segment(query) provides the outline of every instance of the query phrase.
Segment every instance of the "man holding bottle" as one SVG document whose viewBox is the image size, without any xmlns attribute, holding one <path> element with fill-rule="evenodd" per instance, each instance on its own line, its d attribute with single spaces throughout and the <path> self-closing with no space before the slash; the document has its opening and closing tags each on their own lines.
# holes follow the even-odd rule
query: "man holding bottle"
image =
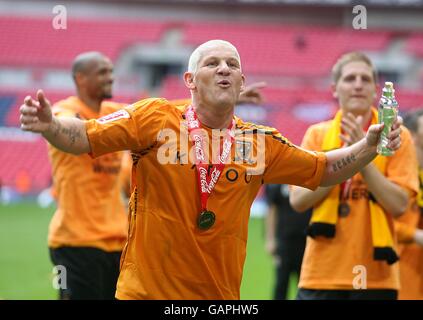
<svg viewBox="0 0 423 320">
<path fill-rule="evenodd" d="M 295 187 L 291 190 L 290 201 L 295 210 L 302 211 L 313 208 L 312 218 L 308 230 L 308 237 L 301 273 L 297 299 L 396 299 L 399 285 L 398 257 L 396 251 L 396 241 L 393 229 L 393 218 L 402 214 L 406 209 L 410 198 L 416 194 L 418 187 L 416 154 L 408 130 L 403 128 L 401 135 L 402 145 L 393 156 L 388 157 L 380 155 L 357 174 L 342 184 L 329 187 L 319 187 L 314 192 L 300 187 Z M 306 132 L 302 145 L 306 149 L 325 151 L 346 147 L 360 140 L 369 126 L 378 122 L 378 112 L 373 106 L 376 96 L 376 72 L 369 58 L 362 53 L 352 52 L 342 56 L 333 67 L 333 96 L 338 100 L 340 109 L 332 120 L 313 125 Z"/>
</svg>

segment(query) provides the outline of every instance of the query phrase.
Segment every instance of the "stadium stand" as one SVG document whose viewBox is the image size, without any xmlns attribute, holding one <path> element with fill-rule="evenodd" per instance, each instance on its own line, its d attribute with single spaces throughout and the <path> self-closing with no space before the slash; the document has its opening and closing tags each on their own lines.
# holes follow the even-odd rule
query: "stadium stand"
<svg viewBox="0 0 423 320">
<path fill-rule="evenodd" d="M 67 67 L 76 55 L 84 51 L 96 50 L 102 52 L 114 60 L 125 47 L 137 42 L 156 42 L 160 40 L 161 33 L 167 24 L 156 22 L 145 22 L 117 20 L 85 19 L 80 18 L 76 19 L 70 18 L 67 23 L 72 26 L 64 32 L 53 29 L 51 17 L 42 18 L 0 17 L 0 30 L 8 37 L 0 37 L 0 65 L 8 65 L 24 67 L 44 66 Z M 30 39 L 27 34 L 31 34 Z"/>
<path fill-rule="evenodd" d="M 16 101 L 16 97 L 15 95 L 11 95 L 3 94 L 0 93 L 0 126 L 6 126 L 5 119 L 8 115 L 10 110 L 14 105 Z"/>
<path fill-rule="evenodd" d="M 418 33 L 417 32 L 412 34 L 408 37 L 406 47 L 407 51 L 416 55 L 419 57 L 423 57 L 423 34 L 422 32 Z"/>
<path fill-rule="evenodd" d="M 349 29 L 322 27 L 274 25 L 240 24 L 187 23 L 184 35 L 184 43 L 196 45 L 212 38 L 224 38 L 236 45 L 243 58 L 245 73 L 272 74 L 296 76 L 325 76 L 339 55 L 351 49 L 360 50 L 382 50 L 388 45 L 390 34 L 386 31 L 366 31 L 359 34 Z"/>
<path fill-rule="evenodd" d="M 329 88 L 330 67 L 342 53 L 353 50 L 360 50 L 381 54 L 389 49 L 399 34 L 386 30 L 355 30 L 338 26 L 295 25 L 271 23 L 198 21 L 131 20 L 70 17 L 67 22 L 70 27 L 64 33 L 53 29 L 50 17 L 32 17 L 0 16 L 0 29 L 6 36 L 0 38 L 0 67 L 30 70 L 36 80 L 39 71 L 49 69 L 68 71 L 73 58 L 81 52 L 91 50 L 101 51 L 117 62 L 128 49 L 136 45 L 158 45 L 166 32 L 175 28 L 181 33 L 180 47 L 193 47 L 212 38 L 222 38 L 230 41 L 237 46 L 242 57 L 243 69 L 248 79 L 271 80 L 263 91 L 267 118 L 264 122 L 277 128 L 294 143 L 299 143 L 306 128 L 312 123 L 330 118 L 336 107 Z M 22 170 L 40 168 L 31 171 L 32 189 L 39 190 L 49 186 L 50 170 L 43 143 L 39 141 L 19 141 L 0 139 L 2 168 L 0 174 L 4 184 L 14 184 L 18 173 Z M 17 127 L 19 123 L 19 105 L 26 95 L 35 91 L 34 87 L 5 88 L 0 86 L 0 127 Z M 180 76 L 166 76 L 156 95 L 172 99 L 188 98 L 189 94 Z M 399 85 L 396 90 L 401 112 L 423 106 L 423 96 L 422 92 L 406 90 Z M 409 31 L 401 34 L 404 44 L 404 51 L 417 57 L 423 57 L 423 33 Z M 70 95 L 72 91 L 62 91 L 52 88 L 44 88 L 49 99 L 54 102 Z M 114 97 L 115 101 L 129 102 L 137 99 L 124 97 Z M 419 81 L 423 84 L 423 75 Z"/>
<path fill-rule="evenodd" d="M 9 93 L 5 94 L 0 90 L 0 97 L 13 97 L 9 100 L 11 104 L 8 106 L 9 110 L 6 114 L 4 120 L 4 125 L 8 127 L 20 127 L 19 120 L 19 108 L 26 95 L 30 93 L 19 90 L 20 91 L 9 91 Z M 49 98 L 52 102 L 57 101 L 65 97 L 66 97 L 66 93 L 60 92 L 56 92 L 46 92 L 49 96 Z"/>
<path fill-rule="evenodd" d="M 11 140 L 0 140 L 0 163 L 2 164 L 0 167 L 0 174 L 3 184 L 16 188 L 19 184 L 18 178 L 20 174 L 24 173 L 28 174 L 31 182 L 29 187 L 31 191 L 38 191 L 47 187 L 50 183 L 51 175 L 46 144 L 40 137 L 35 140 L 25 141 L 17 141 L 12 138 Z"/>
</svg>

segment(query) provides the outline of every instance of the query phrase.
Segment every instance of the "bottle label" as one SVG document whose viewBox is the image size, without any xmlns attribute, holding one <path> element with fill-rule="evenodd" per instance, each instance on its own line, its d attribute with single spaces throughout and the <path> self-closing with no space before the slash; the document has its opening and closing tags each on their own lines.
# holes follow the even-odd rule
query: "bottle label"
<svg viewBox="0 0 423 320">
<path fill-rule="evenodd" d="M 395 107 L 388 106 L 380 106 L 378 112 L 379 119 L 379 123 L 384 123 L 384 126 L 377 149 L 378 153 L 385 156 L 389 156 L 393 154 L 393 151 L 387 147 L 389 141 L 388 136 L 392 129 L 392 126 L 397 116 L 397 111 Z"/>
</svg>

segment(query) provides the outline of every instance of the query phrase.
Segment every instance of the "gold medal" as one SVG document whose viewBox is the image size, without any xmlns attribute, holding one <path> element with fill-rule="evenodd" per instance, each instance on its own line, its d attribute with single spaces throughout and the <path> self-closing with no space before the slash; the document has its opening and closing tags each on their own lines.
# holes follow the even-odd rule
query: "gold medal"
<svg viewBox="0 0 423 320">
<path fill-rule="evenodd" d="M 206 230 L 213 226 L 213 225 L 215 222 L 215 214 L 211 211 L 206 210 L 202 212 L 201 212 L 199 216 L 197 221 L 198 227 L 202 230 Z"/>
<path fill-rule="evenodd" d="M 199 215 L 197 219 L 197 227 L 202 230 L 207 230 L 213 226 L 215 222 L 215 215 L 213 212 L 206 209 L 208 199 L 218 181 L 224 169 L 227 160 L 231 154 L 231 147 L 235 139 L 235 119 L 233 118 L 227 129 L 223 143 L 223 149 L 220 154 L 218 163 L 209 164 L 205 156 L 206 145 L 204 139 L 201 134 L 195 132 L 202 127 L 201 122 L 198 118 L 193 106 L 191 104 L 186 111 L 185 118 L 186 116 L 189 135 L 195 149 L 195 163 L 197 174 L 197 180 L 200 193 L 201 207 L 203 210 Z"/>
</svg>

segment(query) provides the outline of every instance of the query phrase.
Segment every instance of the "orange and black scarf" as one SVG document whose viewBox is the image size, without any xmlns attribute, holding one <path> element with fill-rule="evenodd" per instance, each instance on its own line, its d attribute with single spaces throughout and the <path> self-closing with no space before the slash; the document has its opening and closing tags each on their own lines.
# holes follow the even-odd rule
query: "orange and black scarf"
<svg viewBox="0 0 423 320">
<path fill-rule="evenodd" d="M 389 264 L 393 264 L 399 259 L 394 249 L 393 236 L 393 232 L 390 228 L 385 212 L 369 192 L 369 205 L 371 220 L 372 239 L 374 250 L 374 260 L 384 260 Z M 327 197 L 320 203 L 314 207 L 310 224 L 308 228 L 308 233 L 311 237 L 322 236 L 332 239 L 335 235 L 337 219 L 338 219 L 338 207 L 340 203 L 340 197 L 341 187 L 337 184 L 331 191 Z M 338 111 L 332 123 L 323 140 L 322 147 L 324 151 L 341 148 L 341 141 L 339 137 L 340 133 L 342 112 Z M 387 159 L 383 156 L 378 156 L 373 160 L 373 164 L 377 167 L 380 172 L 385 173 Z M 372 124 L 377 123 L 377 111 L 372 107 Z"/>
</svg>

